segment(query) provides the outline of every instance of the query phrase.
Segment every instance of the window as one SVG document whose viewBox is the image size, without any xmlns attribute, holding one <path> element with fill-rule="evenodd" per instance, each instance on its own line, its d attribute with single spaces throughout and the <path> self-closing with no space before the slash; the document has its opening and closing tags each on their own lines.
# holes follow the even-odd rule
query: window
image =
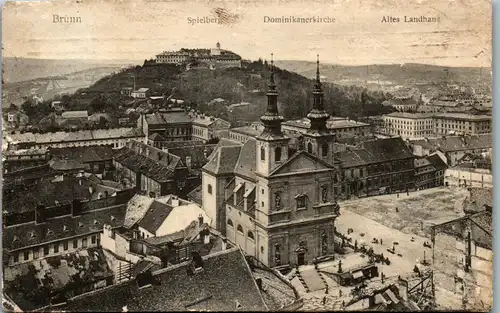
<svg viewBox="0 0 500 313">
<path fill-rule="evenodd" d="M 59 243 L 55 243 L 57 244 L 54 244 L 54 253 L 58 253 L 59 251 Z"/>
<path fill-rule="evenodd" d="M 212 185 L 209 184 L 208 187 L 208 193 L 211 194 L 212 194 Z"/>
<path fill-rule="evenodd" d="M 17 253 L 15 253 L 13 257 L 13 262 L 15 263 L 19 262 L 19 254 Z"/>
<path fill-rule="evenodd" d="M 229 218 L 227 222 L 228 226 L 234 227 L 233 224 L 232 220 L 230 219 Z"/>
<path fill-rule="evenodd" d="M 309 142 L 307 145 L 307 152 L 312 154 L 312 152 L 313 148 L 312 143 Z"/>
<path fill-rule="evenodd" d="M 306 206 L 306 196 L 304 195 L 300 195 L 296 197 L 296 208 L 298 209 L 305 208 Z"/>
<path fill-rule="evenodd" d="M 265 161 L 265 151 L 264 147 L 261 147 L 260 153 L 261 159 L 261 161 Z"/>
<path fill-rule="evenodd" d="M 33 249 L 33 257 L 34 259 L 38 259 L 39 257 L 39 250 L 40 249 L 37 248 Z"/>
<path fill-rule="evenodd" d="M 237 231 L 243 234 L 243 229 L 241 225 L 238 225 L 237 227 Z"/>
<path fill-rule="evenodd" d="M 82 241 L 82 247 L 85 248 L 87 247 L 87 238 L 83 238 Z"/>
<path fill-rule="evenodd" d="M 68 250 L 68 243 L 69 242 L 65 241 L 63 243 L 63 250 L 66 251 Z"/>
<path fill-rule="evenodd" d="M 29 251 L 25 251 L 24 254 L 24 259 L 25 261 L 29 259 Z"/>
<path fill-rule="evenodd" d="M 325 157 L 328 155 L 328 143 L 327 145 L 326 143 L 322 145 L 322 156 Z"/>
<path fill-rule="evenodd" d="M 282 151 L 281 147 L 276 147 L 275 150 L 275 162 L 279 162 L 281 159 L 281 155 Z"/>
<path fill-rule="evenodd" d="M 253 233 L 254 232 L 248 231 L 247 236 L 249 239 L 254 240 L 255 240 Z"/>
<path fill-rule="evenodd" d="M 73 240 L 73 248 L 77 248 L 78 246 L 78 240 L 74 239 L 76 240 Z"/>
<path fill-rule="evenodd" d="M 260 251 L 261 249 L 261 253 L 264 253 L 264 247 L 262 245 Z"/>
<path fill-rule="evenodd" d="M 50 252 L 50 247 L 51 246 L 47 245 L 45 246 L 44 247 L 44 256 L 47 256 Z"/>
</svg>

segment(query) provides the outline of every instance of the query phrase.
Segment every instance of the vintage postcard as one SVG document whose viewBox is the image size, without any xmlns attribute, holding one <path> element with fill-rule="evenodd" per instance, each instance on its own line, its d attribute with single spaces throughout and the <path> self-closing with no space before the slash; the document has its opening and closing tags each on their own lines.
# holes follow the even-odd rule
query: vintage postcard
<svg viewBox="0 0 500 313">
<path fill-rule="evenodd" d="M 491 2 L 480 0 L 101 0 L 7 1 L 2 12 L 2 207 L 3 311 L 125 312 L 170 311 L 490 311 L 493 303 L 492 54 Z"/>
</svg>

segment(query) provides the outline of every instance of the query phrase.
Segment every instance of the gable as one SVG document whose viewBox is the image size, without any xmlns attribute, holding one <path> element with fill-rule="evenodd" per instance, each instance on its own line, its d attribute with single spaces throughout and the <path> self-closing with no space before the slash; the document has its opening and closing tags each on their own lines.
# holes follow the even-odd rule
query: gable
<svg viewBox="0 0 500 313">
<path fill-rule="evenodd" d="M 283 164 L 277 167 L 271 174 L 271 176 L 275 175 L 286 174 L 298 173 L 311 172 L 328 169 L 333 171 L 333 167 L 328 164 L 327 163 L 304 151 L 300 151 L 293 156 Z"/>
</svg>

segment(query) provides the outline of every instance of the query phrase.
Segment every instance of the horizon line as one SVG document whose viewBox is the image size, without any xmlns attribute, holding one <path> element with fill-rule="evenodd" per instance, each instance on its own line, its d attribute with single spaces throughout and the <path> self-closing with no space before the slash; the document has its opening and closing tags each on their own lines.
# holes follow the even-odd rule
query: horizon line
<svg viewBox="0 0 500 313">
<path fill-rule="evenodd" d="M 481 65 L 473 66 L 455 66 L 435 64 L 430 63 L 410 62 L 398 62 L 394 61 L 385 63 L 381 62 L 375 63 L 345 64 L 339 63 L 334 63 L 326 61 L 322 61 L 321 64 L 326 65 L 332 65 L 348 67 L 372 66 L 381 65 L 393 65 L 402 66 L 407 64 L 431 66 L 439 67 L 456 68 L 492 68 L 492 66 L 479 66 Z M 109 62 L 113 61 L 130 62 L 143 62 L 142 59 L 127 59 L 95 58 L 43 58 L 23 56 L 23 57 L 8 56 L 4 57 L 2 55 L 2 59 L 23 59 L 55 61 L 72 61 L 76 60 L 81 61 L 102 61 Z M 316 61 L 311 61 L 304 59 L 277 59 L 276 62 L 305 62 L 316 63 Z M 242 58 L 243 61 L 249 61 L 254 62 L 258 60 L 254 60 Z M 268 59 L 260 57 L 264 61 Z M 155 58 L 143 59 L 146 60 L 150 60 Z M 136 65 L 142 65 L 140 64 L 133 64 Z"/>
</svg>

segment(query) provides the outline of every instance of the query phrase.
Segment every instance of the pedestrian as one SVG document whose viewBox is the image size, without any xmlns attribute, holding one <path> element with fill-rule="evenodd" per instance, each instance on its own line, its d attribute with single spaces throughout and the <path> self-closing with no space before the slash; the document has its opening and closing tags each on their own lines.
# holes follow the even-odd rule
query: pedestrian
<svg viewBox="0 0 500 313">
<path fill-rule="evenodd" d="M 396 209 L 397 214 L 399 211 L 397 206 Z"/>
<path fill-rule="evenodd" d="M 382 237 L 380 240 L 380 244 L 382 245 L 383 244 Z"/>
<path fill-rule="evenodd" d="M 325 305 L 326 301 L 326 296 L 324 296 L 322 300 L 322 304 Z"/>
<path fill-rule="evenodd" d="M 342 307 L 345 307 L 345 301 L 343 299 L 342 303 Z"/>
<path fill-rule="evenodd" d="M 399 193 L 397 193 L 397 198 L 399 198 Z"/>
<path fill-rule="evenodd" d="M 342 297 L 342 291 L 343 290 L 339 289 L 339 297 Z"/>
</svg>

